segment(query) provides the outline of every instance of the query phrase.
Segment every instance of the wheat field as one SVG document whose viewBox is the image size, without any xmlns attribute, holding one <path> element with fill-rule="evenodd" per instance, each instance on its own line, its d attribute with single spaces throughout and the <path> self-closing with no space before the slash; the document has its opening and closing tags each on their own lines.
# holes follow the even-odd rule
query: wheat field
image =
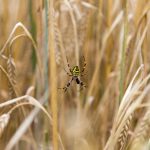
<svg viewBox="0 0 150 150">
<path fill-rule="evenodd" d="M 1 0 L 0 3 L 0 150 L 150 150 L 150 50 L 150 0 L 36 0 Z M 73 73 L 77 73 L 77 78 Z M 74 69 L 79 67 L 79 70 Z"/>
</svg>

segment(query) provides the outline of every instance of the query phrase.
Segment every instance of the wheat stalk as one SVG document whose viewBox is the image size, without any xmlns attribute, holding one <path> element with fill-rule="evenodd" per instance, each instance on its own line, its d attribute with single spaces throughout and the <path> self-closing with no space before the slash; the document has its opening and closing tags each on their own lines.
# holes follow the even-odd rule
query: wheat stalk
<svg viewBox="0 0 150 150">
<path fill-rule="evenodd" d="M 50 70 L 49 77 L 49 81 L 51 96 L 49 99 L 49 100 L 51 104 L 52 111 L 53 123 L 53 130 L 52 128 L 53 136 L 53 148 L 56 150 L 60 149 L 59 148 L 58 143 L 58 116 L 57 95 L 57 83 L 56 66 L 55 51 L 54 31 L 54 20 L 53 16 L 54 11 L 53 0 L 48 0 L 48 4 L 49 18 L 48 30 L 49 32 L 48 40 L 49 52 L 49 60 L 50 58 L 49 65 L 49 72 Z"/>
</svg>

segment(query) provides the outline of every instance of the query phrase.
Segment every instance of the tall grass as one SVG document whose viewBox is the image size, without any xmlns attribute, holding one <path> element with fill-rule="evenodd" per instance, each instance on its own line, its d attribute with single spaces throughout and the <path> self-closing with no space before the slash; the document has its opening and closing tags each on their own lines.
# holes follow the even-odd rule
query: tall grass
<svg viewBox="0 0 150 150">
<path fill-rule="evenodd" d="M 150 34 L 150 2 L 147 0 L 129 0 L 123 1 L 101 0 L 97 1 L 69 0 L 41 0 L 37 1 L 29 0 L 25 1 L 15 0 L 2 0 L 0 3 L 0 66 L 0 149 L 13 150 L 36 150 L 40 149 L 45 150 L 133 150 L 148 150 L 150 147 L 150 130 L 149 111 L 150 105 L 149 98 L 150 84 L 149 86 L 150 76 L 150 56 L 149 52 Z M 63 89 L 71 78 L 65 71 L 69 72 L 68 64 L 72 67 L 77 65 L 82 70 L 84 64 L 83 55 L 85 58 L 86 64 L 85 75 L 79 78 L 85 83 L 86 87 L 80 91 L 80 86 L 73 81 L 65 93 Z"/>
</svg>

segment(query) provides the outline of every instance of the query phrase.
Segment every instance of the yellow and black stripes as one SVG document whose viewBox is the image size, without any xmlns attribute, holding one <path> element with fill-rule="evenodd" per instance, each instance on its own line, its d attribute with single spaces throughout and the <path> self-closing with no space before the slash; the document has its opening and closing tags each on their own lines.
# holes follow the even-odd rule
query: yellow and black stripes
<svg viewBox="0 0 150 150">
<path fill-rule="evenodd" d="M 74 66 L 76 67 L 73 67 L 72 72 L 72 76 L 79 76 L 80 75 L 80 71 L 78 66 Z"/>
</svg>

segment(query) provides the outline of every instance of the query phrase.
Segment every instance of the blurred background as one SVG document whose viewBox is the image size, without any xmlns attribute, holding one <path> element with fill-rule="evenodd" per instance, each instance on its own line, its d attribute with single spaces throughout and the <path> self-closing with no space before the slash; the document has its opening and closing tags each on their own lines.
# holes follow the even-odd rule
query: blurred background
<svg viewBox="0 0 150 150">
<path fill-rule="evenodd" d="M 148 77 L 150 70 L 150 0 L 144 0 L 57 0 L 53 1 L 47 0 L 40 0 L 36 1 L 32 0 L 0 0 L 0 103 L 8 102 L 12 99 L 22 96 L 26 94 L 31 96 L 41 103 L 51 116 L 51 120 L 42 112 L 38 110 L 33 117 L 31 113 L 35 110 L 34 106 L 23 104 L 26 100 L 3 107 L 0 104 L 0 149 L 29 150 L 97 150 L 104 150 L 108 149 L 117 150 L 129 149 L 134 150 L 143 149 L 148 150 L 149 146 L 150 130 L 149 109 L 144 107 L 137 110 L 145 101 L 149 106 L 149 91 L 144 89 L 148 87 L 149 79 Z M 66 92 L 61 88 L 65 87 L 72 77 L 67 75 L 66 71 L 69 73 L 68 62 L 71 68 L 77 65 L 81 71 L 86 63 L 84 75 L 79 78 L 87 86 L 82 89 L 73 81 Z M 147 94 L 130 113 L 128 109 L 134 101 L 139 98 L 142 93 Z M 126 91 L 132 80 L 136 72 L 135 86 L 133 90 Z M 18 130 L 21 125 L 25 128 L 24 133 Z M 137 71 L 141 65 L 144 65 L 144 70 L 138 72 Z M 26 117 L 32 116 L 31 122 Z M 123 112 L 120 118 L 116 115 Z M 135 138 L 137 134 L 140 135 L 138 140 Z M 23 121 L 27 119 L 28 125 Z M 124 103 L 125 100 L 131 103 Z M 10 116 L 2 116 L 5 114 Z M 139 125 L 139 130 L 136 129 Z M 117 128 L 120 129 L 117 133 Z M 122 119 L 124 121 L 121 125 Z M 125 95 L 129 94 L 126 98 Z"/>
</svg>

